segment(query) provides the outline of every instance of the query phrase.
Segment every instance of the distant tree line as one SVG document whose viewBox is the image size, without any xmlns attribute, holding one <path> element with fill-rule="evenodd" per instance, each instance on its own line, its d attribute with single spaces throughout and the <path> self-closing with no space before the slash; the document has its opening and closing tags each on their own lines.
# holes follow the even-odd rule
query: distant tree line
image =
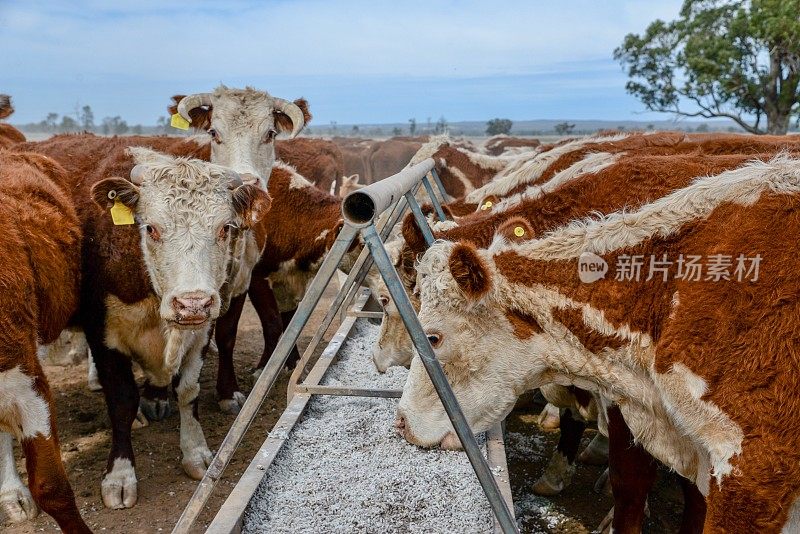
<svg viewBox="0 0 800 534">
<path fill-rule="evenodd" d="M 130 125 L 121 116 L 103 117 L 98 125 L 95 121 L 95 115 L 90 105 L 76 106 L 73 112 L 60 115 L 54 112 L 49 112 L 44 119 L 38 122 L 19 125 L 23 131 L 34 133 L 64 133 L 85 132 L 96 133 L 104 135 L 129 135 L 152 134 L 180 134 L 181 132 L 170 127 L 167 117 L 162 116 L 157 119 L 156 126 L 144 126 L 140 124 Z"/>
</svg>

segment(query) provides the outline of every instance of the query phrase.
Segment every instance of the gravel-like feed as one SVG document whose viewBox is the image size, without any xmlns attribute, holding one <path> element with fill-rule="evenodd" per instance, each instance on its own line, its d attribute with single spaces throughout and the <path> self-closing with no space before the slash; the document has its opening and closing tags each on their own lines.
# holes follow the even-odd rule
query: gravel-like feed
<svg viewBox="0 0 800 534">
<path fill-rule="evenodd" d="M 465 454 L 438 450 L 422 450 L 407 443 L 395 434 L 393 425 L 397 400 L 347 397 L 317 397 L 312 400 L 245 511 L 244 533 L 315 532 L 338 533 L 369 532 L 442 532 L 475 533 L 492 531 L 491 511 Z M 378 374 L 371 361 L 371 348 L 379 329 L 365 320 L 359 320 L 341 350 L 339 361 L 326 375 L 324 384 L 388 388 L 401 388 L 407 374 L 407 369 L 393 368 L 383 375 Z"/>
</svg>

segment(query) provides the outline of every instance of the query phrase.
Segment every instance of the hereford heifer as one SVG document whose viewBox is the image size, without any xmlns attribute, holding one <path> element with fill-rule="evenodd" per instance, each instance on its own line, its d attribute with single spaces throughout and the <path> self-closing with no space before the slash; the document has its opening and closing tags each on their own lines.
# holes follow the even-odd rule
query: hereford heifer
<svg viewBox="0 0 800 534">
<path fill-rule="evenodd" d="M 498 229 L 512 218 L 520 218 L 529 229 L 522 235 L 526 240 L 535 237 L 575 219 L 587 217 L 595 213 L 610 213 L 628 206 L 639 206 L 689 184 L 694 178 L 708 174 L 715 174 L 744 164 L 749 156 L 687 156 L 678 161 L 672 156 L 630 156 L 619 159 L 612 155 L 605 155 L 608 166 L 597 166 L 595 171 L 576 176 L 547 194 L 526 200 L 503 211 L 480 212 L 461 219 L 459 224 L 434 233 L 436 238 L 454 241 L 467 240 L 479 247 L 488 247 Z M 402 320 L 390 300 L 385 286 L 376 280 L 372 285 L 374 291 L 386 304 L 380 333 L 373 350 L 373 361 L 380 372 L 393 365 L 409 365 L 413 352 L 410 339 L 402 325 Z M 427 249 L 424 240 L 412 217 L 406 217 L 403 226 L 403 241 L 391 246 L 399 249 L 395 254 L 397 270 L 414 302 L 416 277 L 415 259 Z M 560 182 L 560 173 L 552 179 Z M 570 173 L 569 167 L 561 173 Z"/>
<path fill-rule="evenodd" d="M 792 243 L 800 228 L 800 161 L 781 155 L 767 162 L 756 162 L 697 181 L 635 211 L 614 213 L 598 220 L 575 222 L 539 239 L 520 244 L 500 239 L 484 252 L 466 243 L 442 242 L 431 247 L 418 267 L 422 278 L 420 319 L 474 430 L 485 430 L 508 414 L 519 392 L 550 382 L 577 385 L 615 402 L 635 438 L 649 453 L 697 485 L 708 501 L 705 532 L 794 532 L 800 528 L 800 451 L 795 429 L 800 422 L 797 388 L 800 373 L 795 363 L 798 301 L 785 296 L 800 292 L 796 276 L 800 263 Z M 414 360 L 398 409 L 398 426 L 409 441 L 424 446 L 457 444 L 452 428 L 418 359 Z M 585 264 L 604 265 L 618 272 L 587 278 Z M 640 257 L 651 263 L 649 275 L 640 277 L 626 267 L 637 265 Z"/>
<path fill-rule="evenodd" d="M 0 149 L 7 148 L 19 143 L 25 142 L 26 138 L 19 130 L 9 124 L 4 123 L 0 123 Z M 14 111 L 10 96 L 4 94 L 0 94 L 0 119 L 7 119 Z"/>
<path fill-rule="evenodd" d="M 248 183 L 256 183 L 265 191 L 275 158 L 275 138 L 280 133 L 295 136 L 311 117 L 305 100 L 300 99 L 292 103 L 251 88 L 237 89 L 220 86 L 212 92 L 173 97 L 174 103 L 168 111 L 182 115 L 195 128 L 208 134 L 207 141 L 203 143 L 193 138 L 153 137 L 134 136 L 121 138 L 100 138 L 89 134 L 56 136 L 44 142 L 23 144 L 24 149 L 47 154 L 63 164 L 73 176 L 87 176 L 91 180 L 99 180 L 111 173 L 127 176 L 133 164 L 125 154 L 125 148 L 131 146 L 144 146 L 177 156 L 186 156 L 204 159 L 230 167 Z M 239 261 L 233 263 L 227 286 L 228 296 L 244 294 L 247 290 L 251 271 L 260 256 L 261 249 L 251 231 L 244 231 L 238 246 L 242 249 Z M 142 402 L 142 410 L 150 420 L 162 419 L 169 411 L 168 399 L 163 390 L 146 385 Z M 231 395 L 220 399 L 220 406 L 225 411 L 236 413 L 246 397 L 238 391 Z"/>
<path fill-rule="evenodd" d="M 52 161 L 40 155 L 0 152 L 0 283 L 2 293 L 0 344 L 0 509 L 14 523 L 36 516 L 36 505 L 53 517 L 65 533 L 90 533 L 79 514 L 61 457 L 55 423 L 55 408 L 47 381 L 37 357 L 37 342 L 48 343 L 55 340 L 77 308 L 79 296 L 81 231 L 78 218 L 68 196 L 59 186 L 67 181 L 65 171 Z M 18 476 L 13 458 L 12 435 L 19 441 L 25 454 L 30 490 L 25 488 Z"/>
<path fill-rule="evenodd" d="M 212 457 L 197 416 L 198 378 L 213 323 L 229 302 L 229 281 L 236 265 L 242 263 L 244 234 L 262 218 L 270 206 L 269 196 L 256 184 L 243 184 L 240 176 L 223 167 L 188 158 L 175 158 L 138 147 L 128 149 L 136 166 L 130 171 L 131 181 L 121 178 L 84 180 L 75 186 L 87 198 L 80 205 L 84 230 L 84 281 L 81 306 L 81 321 L 94 358 L 112 422 L 112 447 L 102 488 L 103 503 L 112 509 L 133 507 L 138 496 L 130 427 L 137 413 L 139 397 L 130 362 L 136 360 L 153 386 L 162 387 L 174 384 L 180 412 L 182 467 L 191 478 L 200 479 Z M 113 220 L 114 212 L 132 212 L 133 220 Z"/>
</svg>

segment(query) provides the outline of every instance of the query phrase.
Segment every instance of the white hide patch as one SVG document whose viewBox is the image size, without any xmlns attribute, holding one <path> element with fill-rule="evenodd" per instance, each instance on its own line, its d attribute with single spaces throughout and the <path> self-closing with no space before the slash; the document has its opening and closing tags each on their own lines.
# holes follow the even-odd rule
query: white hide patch
<svg viewBox="0 0 800 534">
<path fill-rule="evenodd" d="M 578 139 L 552 149 L 546 152 L 539 153 L 529 158 L 521 158 L 524 163 L 520 164 L 510 165 L 498 174 L 492 181 L 469 194 L 466 199 L 469 202 L 476 203 L 491 195 L 502 197 L 506 195 L 518 186 L 535 181 L 548 169 L 551 164 L 567 153 L 577 150 L 590 143 L 615 142 L 626 138 L 631 134 L 621 134 L 612 136 L 600 137 L 589 137 Z"/>
<path fill-rule="evenodd" d="M 794 501 L 790 510 L 787 521 L 780 532 L 783 534 L 795 534 L 800 532 L 800 497 L 794 499 Z"/>
<path fill-rule="evenodd" d="M 49 437 L 51 433 L 50 422 L 50 413 L 48 403 L 34 390 L 34 378 L 23 373 L 21 367 L 17 366 L 9 370 L 0 372 L 0 430 L 16 436 L 18 440 L 40 436 Z"/>
</svg>

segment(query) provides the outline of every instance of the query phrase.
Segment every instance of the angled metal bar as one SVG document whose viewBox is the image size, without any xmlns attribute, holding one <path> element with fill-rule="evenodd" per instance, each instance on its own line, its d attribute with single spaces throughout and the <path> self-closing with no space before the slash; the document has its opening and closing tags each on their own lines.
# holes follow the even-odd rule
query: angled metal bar
<svg viewBox="0 0 800 534">
<path fill-rule="evenodd" d="M 292 374 L 287 389 L 287 402 L 291 400 L 302 375 L 306 370 L 316 348 L 322 340 L 339 311 L 348 309 L 352 300 L 357 293 L 373 264 L 373 260 L 366 247 L 361 252 L 349 273 L 346 280 L 335 297 L 320 325 L 315 333 Z M 383 241 L 387 238 L 393 228 L 404 215 L 408 205 L 406 200 L 403 196 L 394 206 L 389 216 L 383 222 L 380 233 Z"/>
<path fill-rule="evenodd" d="M 437 214 L 438 219 L 441 221 L 447 220 L 446 216 L 442 208 L 441 204 L 432 187 L 430 182 L 427 176 L 422 178 L 422 182 L 431 200 L 433 206 Z"/>
<path fill-rule="evenodd" d="M 435 167 L 431 169 L 430 174 L 432 177 L 434 182 L 437 186 L 443 200 L 444 201 L 448 200 L 448 195 L 435 168 Z"/>
<path fill-rule="evenodd" d="M 342 229 L 299 305 L 295 314 L 280 339 L 267 364 L 260 375 L 202 479 L 173 530 L 173 534 L 187 534 L 203 508 L 263 402 L 269 394 L 286 362 L 292 348 L 296 343 L 302 330 L 356 236 L 358 230 L 347 224 Z"/>
<path fill-rule="evenodd" d="M 413 195 L 408 191 L 405 196 L 413 214 L 418 226 L 419 227 L 428 246 L 432 245 L 434 241 L 434 236 L 428 224 L 427 220 L 422 212 L 420 207 Z"/>
<path fill-rule="evenodd" d="M 507 505 L 486 460 L 483 455 L 427 338 L 420 324 L 414 309 L 373 225 L 369 225 L 361 230 L 361 234 L 367 245 L 396 305 L 407 330 L 418 352 L 422 362 L 469 459 L 498 522 L 504 534 L 518 533 L 517 525 L 512 512 Z"/>
</svg>

